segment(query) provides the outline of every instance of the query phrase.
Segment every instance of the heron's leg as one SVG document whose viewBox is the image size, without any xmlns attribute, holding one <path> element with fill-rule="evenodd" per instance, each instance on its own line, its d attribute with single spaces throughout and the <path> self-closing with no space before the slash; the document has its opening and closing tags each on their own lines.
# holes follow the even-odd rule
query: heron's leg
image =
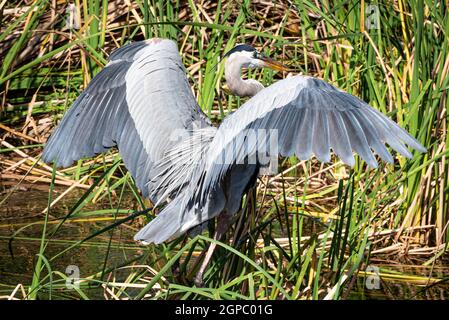
<svg viewBox="0 0 449 320">
<path fill-rule="evenodd" d="M 203 275 L 209 263 L 216 248 L 217 244 L 213 242 L 210 244 L 199 270 L 194 279 L 195 286 L 202 287 L 203 285 Z M 229 215 L 223 213 L 218 216 L 217 221 L 217 225 L 216 230 L 213 237 L 214 240 L 220 240 L 223 235 L 225 234 L 228 229 L 231 220 Z"/>
<path fill-rule="evenodd" d="M 180 262 L 180 258 L 177 260 L 176 260 L 172 266 L 172 272 L 173 276 L 177 281 L 179 283 L 181 279 L 182 272 Z M 184 247 L 188 240 L 188 238 L 185 234 L 184 238 L 181 243 L 181 247 Z"/>
</svg>

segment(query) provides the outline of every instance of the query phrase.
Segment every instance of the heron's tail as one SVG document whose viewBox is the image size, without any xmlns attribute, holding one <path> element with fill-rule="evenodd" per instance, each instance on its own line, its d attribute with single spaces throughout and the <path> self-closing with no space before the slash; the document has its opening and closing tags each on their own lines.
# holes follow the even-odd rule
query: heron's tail
<svg viewBox="0 0 449 320">
<path fill-rule="evenodd" d="M 149 244 L 153 243 L 158 244 L 175 237 L 180 234 L 181 226 L 180 216 L 182 209 L 182 201 L 181 197 L 177 197 L 166 206 L 155 219 L 154 219 L 143 228 L 134 236 L 134 240 L 139 241 L 145 244 Z"/>
<path fill-rule="evenodd" d="M 142 242 L 144 244 L 150 244 L 152 243 L 159 244 L 170 239 L 174 239 L 193 227 L 209 219 L 203 217 L 202 212 L 198 213 L 194 213 L 194 208 L 186 205 L 184 197 L 188 194 L 184 191 L 182 194 L 170 202 L 158 215 L 158 216 L 143 228 L 134 236 L 134 240 Z"/>
</svg>

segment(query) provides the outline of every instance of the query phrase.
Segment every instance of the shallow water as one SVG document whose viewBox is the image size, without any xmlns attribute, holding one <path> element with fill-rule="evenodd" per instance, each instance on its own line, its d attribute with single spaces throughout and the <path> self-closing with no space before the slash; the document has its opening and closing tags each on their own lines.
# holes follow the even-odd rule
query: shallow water
<svg viewBox="0 0 449 320">
<path fill-rule="evenodd" d="M 30 190 L 14 192 L 0 208 L 0 295 L 8 295 L 18 283 L 26 285 L 31 283 L 34 264 L 40 245 L 44 215 L 38 214 L 47 207 L 48 192 Z M 123 227 L 118 227 L 111 233 L 107 232 L 87 241 L 79 246 L 50 261 L 51 269 L 66 274 L 71 273 L 66 269 L 70 266 L 75 266 L 79 269 L 80 277 L 88 276 L 106 269 L 118 266 L 135 257 L 139 256 L 141 248 L 132 240 L 135 230 Z M 55 236 L 51 238 L 45 252 L 45 258 L 50 259 L 71 245 L 98 231 L 114 222 L 112 214 L 108 214 L 109 221 L 96 221 L 95 217 L 80 218 L 77 222 L 65 222 Z M 66 215 L 79 198 L 80 194 L 76 193 L 57 204 L 57 208 L 50 211 L 52 217 L 57 218 Z M 94 205 L 90 204 L 83 208 L 83 212 L 94 210 L 111 208 L 109 203 L 103 201 Z M 91 289 L 89 297 L 101 298 L 102 289 Z M 55 228 L 57 223 L 50 223 L 48 227 L 50 231 Z M 11 237 L 21 228 L 25 228 L 17 233 L 11 242 Z"/>
<path fill-rule="evenodd" d="M 12 193 L 0 207 L 0 296 L 8 296 L 19 283 L 29 285 L 32 280 L 34 261 L 39 250 L 41 236 L 44 217 L 40 212 L 46 208 L 47 204 L 48 192 L 39 190 L 25 188 Z M 45 251 L 45 257 L 50 260 L 51 269 L 68 275 L 67 266 L 74 266 L 79 269 L 80 277 L 89 276 L 96 273 L 100 273 L 105 269 L 116 267 L 142 254 L 142 249 L 131 240 L 137 229 L 130 225 L 117 227 L 112 233 L 108 232 L 98 236 L 52 260 L 51 259 L 65 248 L 109 225 L 114 221 L 112 215 L 108 214 L 110 220 L 102 221 L 90 216 L 90 220 L 80 220 L 76 222 L 66 222 L 63 226 L 50 241 Z M 367 286 L 362 276 L 354 280 L 351 292 L 345 297 L 349 299 L 449 299 L 449 287 L 446 283 L 428 287 L 408 282 L 387 280 L 380 278 L 379 286 L 374 288 Z M 420 266 L 420 261 L 406 262 L 393 261 L 376 257 L 372 261 L 371 266 L 378 267 L 389 272 L 395 271 L 408 275 L 417 275 L 425 277 L 446 278 L 449 274 L 449 261 L 444 259 L 432 268 Z M 75 192 L 60 203 L 50 212 L 53 218 L 65 216 L 80 197 L 80 193 Z M 111 204 L 107 201 L 101 201 L 95 204 L 89 204 L 83 208 L 83 212 L 111 208 Z M 86 292 L 90 298 L 103 298 L 103 288 L 92 288 Z M 135 203 L 131 197 L 126 197 L 122 201 L 121 208 L 132 207 Z M 21 228 L 14 240 L 10 241 L 13 234 Z M 56 224 L 50 223 L 48 229 L 52 230 Z M 120 272 L 116 272 L 114 276 L 121 278 Z M 65 298 L 63 295 L 54 298 Z M 7 194 L 3 193 L 2 198 Z"/>
<path fill-rule="evenodd" d="M 417 265 L 405 264 L 394 262 L 390 263 L 380 262 L 373 260 L 371 266 L 378 267 L 380 271 L 387 270 L 389 274 L 396 274 L 411 276 L 418 276 L 422 279 L 419 284 L 411 282 L 413 280 L 397 280 L 385 279 L 381 277 L 377 287 L 367 285 L 363 278 L 357 279 L 357 283 L 352 289 L 348 299 L 372 299 L 405 300 L 445 300 L 449 299 L 449 262 L 446 258 L 439 262 L 434 266 L 423 266 L 418 264 L 425 261 L 416 261 Z M 425 280 L 430 278 L 446 279 L 446 281 L 433 285 Z"/>
</svg>

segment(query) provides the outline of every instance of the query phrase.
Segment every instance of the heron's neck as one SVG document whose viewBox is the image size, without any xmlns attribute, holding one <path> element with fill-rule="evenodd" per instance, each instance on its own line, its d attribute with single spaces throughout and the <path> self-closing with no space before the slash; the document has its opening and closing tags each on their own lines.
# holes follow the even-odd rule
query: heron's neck
<svg viewBox="0 0 449 320">
<path fill-rule="evenodd" d="M 259 82 L 253 79 L 246 80 L 241 78 L 241 70 L 244 64 L 238 57 L 231 57 L 226 61 L 225 68 L 225 75 L 226 81 L 231 92 L 235 95 L 242 97 L 252 97 L 265 87 Z"/>
</svg>

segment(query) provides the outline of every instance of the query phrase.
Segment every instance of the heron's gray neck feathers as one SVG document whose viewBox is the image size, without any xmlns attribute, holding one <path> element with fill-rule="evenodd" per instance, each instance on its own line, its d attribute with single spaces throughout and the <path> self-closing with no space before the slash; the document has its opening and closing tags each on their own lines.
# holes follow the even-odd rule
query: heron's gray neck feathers
<svg viewBox="0 0 449 320">
<path fill-rule="evenodd" d="M 239 57 L 231 57 L 226 61 L 225 68 L 225 76 L 227 84 L 229 88 L 233 94 L 242 97 L 251 97 L 258 93 L 261 90 L 265 87 L 259 82 L 253 79 L 246 80 L 241 78 L 241 68 L 245 66 L 245 62 Z"/>
</svg>

